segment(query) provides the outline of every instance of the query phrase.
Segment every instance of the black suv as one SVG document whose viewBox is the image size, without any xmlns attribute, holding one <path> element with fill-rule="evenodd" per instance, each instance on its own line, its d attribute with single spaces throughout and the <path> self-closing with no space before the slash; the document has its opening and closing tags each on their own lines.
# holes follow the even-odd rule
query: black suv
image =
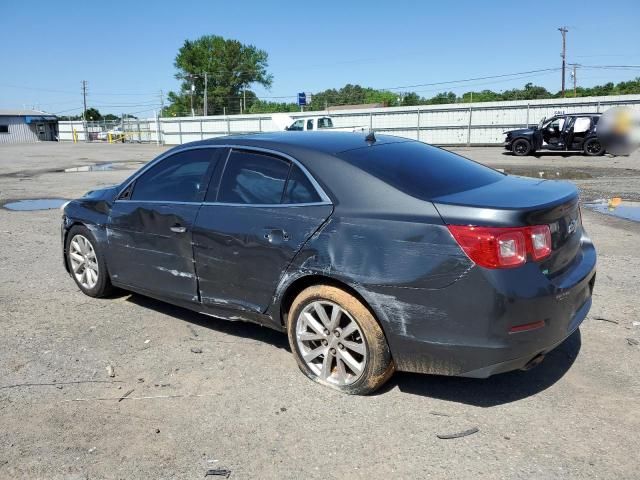
<svg viewBox="0 0 640 480">
<path fill-rule="evenodd" d="M 565 151 L 580 151 L 589 156 L 603 155 L 605 151 L 596 134 L 596 127 L 601 115 L 600 113 L 583 113 L 579 114 L 566 114 L 556 115 L 549 119 L 543 118 L 537 126 L 531 128 L 519 129 L 506 132 L 505 148 L 518 156 L 524 156 L 540 150 Z"/>
</svg>

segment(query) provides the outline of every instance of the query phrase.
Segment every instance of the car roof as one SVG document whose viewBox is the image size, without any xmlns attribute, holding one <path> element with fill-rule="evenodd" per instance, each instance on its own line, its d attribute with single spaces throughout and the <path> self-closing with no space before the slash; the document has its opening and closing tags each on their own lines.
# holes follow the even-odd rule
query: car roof
<svg viewBox="0 0 640 480">
<path fill-rule="evenodd" d="M 233 135 L 193 142 L 181 145 L 181 147 L 191 147 L 201 145 L 231 145 L 253 147 L 258 147 L 275 150 L 287 154 L 294 155 L 302 150 L 311 151 L 332 155 L 345 151 L 360 148 L 366 148 L 372 145 L 381 145 L 390 143 L 409 142 L 414 140 L 388 135 L 375 135 L 375 143 L 367 139 L 368 132 L 332 132 L 328 131 L 298 132 L 283 131 L 242 135 Z"/>
</svg>

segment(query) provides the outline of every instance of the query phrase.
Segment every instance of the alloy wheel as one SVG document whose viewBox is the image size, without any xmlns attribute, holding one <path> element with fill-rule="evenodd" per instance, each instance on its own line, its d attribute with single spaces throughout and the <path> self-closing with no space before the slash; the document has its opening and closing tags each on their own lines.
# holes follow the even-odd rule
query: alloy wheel
<svg viewBox="0 0 640 480">
<path fill-rule="evenodd" d="M 69 244 L 69 258 L 72 270 L 75 277 L 79 284 L 83 287 L 89 290 L 93 289 L 97 284 L 99 276 L 99 268 L 96 253 L 90 241 L 83 235 L 77 234 L 71 240 Z"/>
<path fill-rule="evenodd" d="M 523 154 L 527 151 L 527 147 L 525 143 L 523 142 L 516 142 L 514 149 L 517 154 Z"/>
<path fill-rule="evenodd" d="M 601 146 L 600 142 L 596 141 L 592 141 L 588 143 L 586 147 L 587 153 L 592 154 L 590 155 L 595 155 L 599 154 L 601 150 Z"/>
<path fill-rule="evenodd" d="M 296 336 L 297 346 L 306 365 L 321 380 L 338 385 L 349 385 L 355 383 L 363 374 L 367 361 L 367 349 L 364 336 L 359 326 L 347 311 L 335 303 L 323 300 L 310 302 L 299 315 L 296 327 Z"/>
</svg>

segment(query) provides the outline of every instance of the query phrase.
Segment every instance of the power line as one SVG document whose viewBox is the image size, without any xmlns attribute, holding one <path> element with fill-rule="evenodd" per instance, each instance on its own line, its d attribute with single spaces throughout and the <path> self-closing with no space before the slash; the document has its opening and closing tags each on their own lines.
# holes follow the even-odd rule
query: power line
<svg viewBox="0 0 640 480">
<path fill-rule="evenodd" d="M 521 72 L 504 74 L 469 78 L 457 80 L 446 81 L 400 86 L 392 87 L 376 88 L 380 90 L 395 90 L 406 89 L 429 86 L 443 85 L 457 83 L 463 83 L 480 80 L 508 77 L 541 72 L 545 72 L 559 70 L 559 68 L 546 68 L 544 69 L 540 69 Z"/>
</svg>

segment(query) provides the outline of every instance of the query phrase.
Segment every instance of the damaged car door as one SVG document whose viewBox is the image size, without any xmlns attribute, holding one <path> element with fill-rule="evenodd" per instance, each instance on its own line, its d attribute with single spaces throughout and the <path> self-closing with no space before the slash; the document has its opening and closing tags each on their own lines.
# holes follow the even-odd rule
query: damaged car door
<svg viewBox="0 0 640 480">
<path fill-rule="evenodd" d="M 219 149 L 207 148 L 194 148 L 171 155 L 154 164 L 126 186 L 115 201 L 111 211 L 107 233 L 109 248 L 109 267 L 112 278 L 116 283 L 155 294 L 186 301 L 197 301 L 197 279 L 193 261 L 192 228 L 206 191 L 209 179 L 214 168 Z"/>
<path fill-rule="evenodd" d="M 237 309 L 261 314 L 269 306 L 279 280 L 295 255 L 309 238 L 331 214 L 333 207 L 327 196 L 303 167 L 291 158 L 262 150 L 240 149 L 232 148 L 229 153 L 217 186 L 210 186 L 206 199 L 198 215 L 194 231 L 194 254 L 198 273 L 201 302 L 208 308 Z"/>
</svg>

